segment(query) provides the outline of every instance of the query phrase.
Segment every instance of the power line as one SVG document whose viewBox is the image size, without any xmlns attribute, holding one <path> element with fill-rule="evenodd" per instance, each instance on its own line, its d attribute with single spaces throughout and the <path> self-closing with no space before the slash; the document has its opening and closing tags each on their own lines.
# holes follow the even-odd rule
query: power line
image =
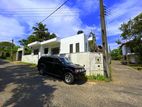
<svg viewBox="0 0 142 107">
<path fill-rule="evenodd" d="M 57 11 L 70 0 L 67 0 L 62 4 L 50 14 L 44 19 L 39 23 L 41 23 L 45 21 L 47 19 Z"/>
</svg>

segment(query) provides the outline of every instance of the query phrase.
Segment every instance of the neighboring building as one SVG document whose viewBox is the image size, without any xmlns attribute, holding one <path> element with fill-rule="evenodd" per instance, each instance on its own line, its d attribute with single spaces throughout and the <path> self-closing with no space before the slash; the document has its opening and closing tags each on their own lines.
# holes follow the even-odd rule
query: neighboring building
<svg viewBox="0 0 142 107">
<path fill-rule="evenodd" d="M 128 45 L 128 43 L 129 43 L 132 41 L 124 43 L 121 45 L 122 51 L 122 63 L 126 64 L 131 63 L 129 64 L 134 64 L 138 63 L 137 60 L 137 56 L 133 51 Z"/>
<path fill-rule="evenodd" d="M 89 51 L 88 40 L 92 40 L 91 39 L 86 37 L 84 33 L 80 34 L 68 37 L 62 39 L 58 38 L 55 38 L 41 42 L 36 42 L 38 41 L 28 44 L 28 48 L 29 46 L 32 50 L 32 53 L 29 55 L 24 55 L 24 49 L 22 52 L 20 48 L 17 53 L 17 60 L 21 58 L 21 61 L 24 62 L 34 63 L 37 64 L 38 60 L 41 56 L 48 55 L 56 55 L 65 56 L 69 58 L 73 63 L 79 64 L 83 66 L 85 66 L 85 68 L 87 71 L 87 75 L 93 74 L 97 75 L 98 74 L 104 75 L 103 66 L 103 57 L 101 53 L 90 53 Z"/>
</svg>

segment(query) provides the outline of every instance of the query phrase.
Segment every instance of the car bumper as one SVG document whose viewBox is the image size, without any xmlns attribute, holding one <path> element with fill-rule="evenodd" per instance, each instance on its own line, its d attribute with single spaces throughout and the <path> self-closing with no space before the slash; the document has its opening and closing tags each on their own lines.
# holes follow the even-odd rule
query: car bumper
<svg viewBox="0 0 142 107">
<path fill-rule="evenodd" d="M 82 73 L 75 74 L 75 79 L 81 79 L 85 77 L 86 73 L 87 72 L 80 72 Z"/>
</svg>

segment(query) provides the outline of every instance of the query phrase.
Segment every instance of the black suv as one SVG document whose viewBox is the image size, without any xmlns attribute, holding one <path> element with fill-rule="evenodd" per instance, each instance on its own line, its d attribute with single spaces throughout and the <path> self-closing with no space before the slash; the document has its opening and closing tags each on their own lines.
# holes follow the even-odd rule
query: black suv
<svg viewBox="0 0 142 107">
<path fill-rule="evenodd" d="M 81 77 L 85 75 L 86 69 L 85 71 L 84 67 L 80 66 L 81 65 L 74 64 L 67 58 L 66 57 L 54 56 L 43 56 L 39 59 L 38 63 L 37 67 L 38 67 L 39 74 L 43 75 L 44 74 L 49 74 L 60 77 L 68 84 L 69 84 L 73 83 L 75 79 L 78 79 L 78 77 Z"/>
</svg>

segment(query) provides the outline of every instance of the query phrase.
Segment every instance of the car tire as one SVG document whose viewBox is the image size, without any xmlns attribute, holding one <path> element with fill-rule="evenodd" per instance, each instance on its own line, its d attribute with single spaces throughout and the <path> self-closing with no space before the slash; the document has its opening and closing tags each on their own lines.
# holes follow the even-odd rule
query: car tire
<svg viewBox="0 0 142 107">
<path fill-rule="evenodd" d="M 72 84 L 74 81 L 74 75 L 71 73 L 67 73 L 64 75 L 64 79 L 65 83 L 70 84 Z"/>
<path fill-rule="evenodd" d="M 42 65 L 39 70 L 39 74 L 42 75 L 46 74 L 45 73 L 45 67 L 46 66 Z"/>
</svg>

